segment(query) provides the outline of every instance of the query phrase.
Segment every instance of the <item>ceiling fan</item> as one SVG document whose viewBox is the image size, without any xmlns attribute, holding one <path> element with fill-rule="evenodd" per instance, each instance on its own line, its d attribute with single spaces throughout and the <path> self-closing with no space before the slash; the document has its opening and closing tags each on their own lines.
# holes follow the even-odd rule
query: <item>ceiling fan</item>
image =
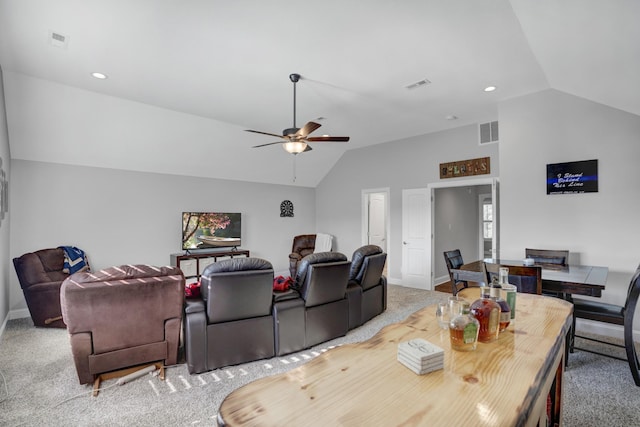
<svg viewBox="0 0 640 427">
<path fill-rule="evenodd" d="M 301 75 L 293 73 L 288 76 L 293 84 L 293 127 L 284 129 L 281 135 L 261 131 L 251 130 L 245 130 L 248 132 L 263 134 L 280 138 L 285 141 L 278 141 L 254 146 L 254 148 L 277 144 L 282 144 L 284 149 L 293 155 L 312 150 L 308 143 L 311 142 L 345 142 L 349 141 L 349 137 L 324 136 L 310 137 L 309 134 L 319 128 L 322 125 L 314 122 L 308 122 L 301 128 L 297 128 L 296 123 L 296 84 L 300 79 Z"/>
</svg>

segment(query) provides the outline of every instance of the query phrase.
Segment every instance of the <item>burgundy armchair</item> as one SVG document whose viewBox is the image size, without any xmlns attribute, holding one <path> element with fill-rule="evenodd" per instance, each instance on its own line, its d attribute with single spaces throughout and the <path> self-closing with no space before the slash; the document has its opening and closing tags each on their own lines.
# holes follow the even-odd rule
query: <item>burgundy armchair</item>
<svg viewBox="0 0 640 427">
<path fill-rule="evenodd" d="M 62 318 L 60 303 L 60 288 L 62 283 L 70 274 L 63 272 L 64 264 L 64 251 L 60 248 L 50 248 L 28 253 L 13 259 L 13 264 L 31 316 L 35 326 L 65 328 Z"/>
<path fill-rule="evenodd" d="M 93 383 L 100 374 L 158 361 L 170 366 L 177 363 L 184 298 L 185 279 L 181 270 L 176 267 L 156 267 L 145 265 L 124 265 L 117 267 L 112 267 L 93 273 L 83 272 L 74 274 L 63 281 L 60 292 L 60 300 L 63 317 L 68 329 L 73 357 L 80 384 Z"/>
<path fill-rule="evenodd" d="M 301 259 L 310 254 L 314 253 L 315 247 L 316 234 L 306 234 L 304 235 L 299 235 L 294 237 L 291 252 L 289 256 L 290 266 L 290 277 L 294 278 L 296 277 L 297 267 Z"/>
</svg>

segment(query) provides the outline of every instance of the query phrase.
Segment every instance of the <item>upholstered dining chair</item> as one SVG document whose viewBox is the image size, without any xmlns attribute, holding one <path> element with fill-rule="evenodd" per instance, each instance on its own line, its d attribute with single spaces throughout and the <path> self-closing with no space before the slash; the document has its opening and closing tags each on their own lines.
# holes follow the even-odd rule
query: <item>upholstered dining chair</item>
<svg viewBox="0 0 640 427">
<path fill-rule="evenodd" d="M 557 250 L 537 249 L 525 248 L 525 254 L 526 258 L 533 259 L 535 264 L 539 264 L 553 266 L 568 266 L 569 252 L 568 250 Z"/>
<path fill-rule="evenodd" d="M 469 286 L 468 281 L 466 280 L 460 280 L 456 279 L 452 273 L 452 270 L 460 268 L 464 263 L 461 253 L 460 249 L 454 249 L 456 250 L 444 251 L 444 257 L 447 268 L 450 278 L 452 289 L 452 294 L 455 296 L 460 290 Z"/>
<path fill-rule="evenodd" d="M 509 269 L 508 281 L 517 287 L 518 292 L 542 295 L 541 266 L 523 266 L 503 265 L 485 262 L 485 269 L 487 276 L 487 283 L 491 283 L 494 277 L 498 277 L 500 268 L 504 267 Z"/>
<path fill-rule="evenodd" d="M 568 268 L 569 256 L 569 250 L 557 250 L 539 249 L 525 248 L 525 257 L 534 260 L 535 265 L 539 265 L 544 268 L 551 269 L 559 269 Z M 547 290 L 542 292 L 545 295 L 566 299 L 570 299 L 570 295 L 566 295 L 560 292 Z M 545 288 L 545 282 L 543 279 L 543 288 Z"/>
<path fill-rule="evenodd" d="M 640 386 L 640 364 L 633 337 L 633 324 L 634 316 L 640 293 L 640 265 L 639 265 L 629 284 L 625 305 L 622 306 L 595 301 L 575 298 L 573 300 L 574 306 L 572 335 L 570 343 L 570 350 L 572 353 L 576 349 L 628 362 L 636 386 Z M 575 334 L 575 328 L 576 318 L 580 318 L 595 321 L 618 325 L 622 325 L 624 329 L 624 345 L 613 343 Z M 575 337 L 610 345 L 616 347 L 625 349 L 627 357 L 626 359 L 613 355 L 600 352 L 596 350 L 575 346 Z"/>
</svg>

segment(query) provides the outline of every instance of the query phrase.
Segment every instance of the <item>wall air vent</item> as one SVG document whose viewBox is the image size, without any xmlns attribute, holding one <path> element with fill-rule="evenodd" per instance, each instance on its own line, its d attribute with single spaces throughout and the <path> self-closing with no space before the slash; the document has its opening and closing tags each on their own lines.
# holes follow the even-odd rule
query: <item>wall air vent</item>
<svg viewBox="0 0 640 427">
<path fill-rule="evenodd" d="M 61 48 L 66 49 L 68 45 L 69 39 L 69 37 L 59 33 L 49 30 L 48 35 L 48 40 L 49 42 L 52 46 Z"/>
<path fill-rule="evenodd" d="M 484 144 L 491 143 L 499 141 L 498 121 L 494 121 L 490 122 L 484 123 L 479 124 L 480 144 Z"/>
</svg>

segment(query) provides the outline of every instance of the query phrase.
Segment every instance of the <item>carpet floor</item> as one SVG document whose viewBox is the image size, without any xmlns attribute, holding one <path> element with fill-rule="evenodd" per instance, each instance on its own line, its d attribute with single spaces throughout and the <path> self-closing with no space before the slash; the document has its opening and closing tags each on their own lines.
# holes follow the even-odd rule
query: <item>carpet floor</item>
<svg viewBox="0 0 640 427">
<path fill-rule="evenodd" d="M 283 372 L 298 366 L 332 348 L 347 343 L 358 342 L 369 338 L 386 325 L 404 320 L 408 315 L 421 308 L 447 298 L 448 294 L 389 285 L 387 311 L 343 337 L 295 354 L 220 369 L 197 375 L 189 375 L 185 364 L 167 368 L 165 382 L 149 375 L 121 386 L 115 385 L 115 380 L 106 381 L 98 397 L 91 397 L 91 387 L 78 384 L 66 330 L 35 328 L 30 319 L 16 319 L 8 322 L 0 343 L 0 426 L 175 426 L 214 425 L 219 405 L 230 392 L 258 378 Z M 565 426 L 640 426 L 640 389 L 634 385 L 627 363 L 579 351 L 570 355 L 570 362 L 565 374 L 565 396 L 563 414 Z"/>
</svg>

